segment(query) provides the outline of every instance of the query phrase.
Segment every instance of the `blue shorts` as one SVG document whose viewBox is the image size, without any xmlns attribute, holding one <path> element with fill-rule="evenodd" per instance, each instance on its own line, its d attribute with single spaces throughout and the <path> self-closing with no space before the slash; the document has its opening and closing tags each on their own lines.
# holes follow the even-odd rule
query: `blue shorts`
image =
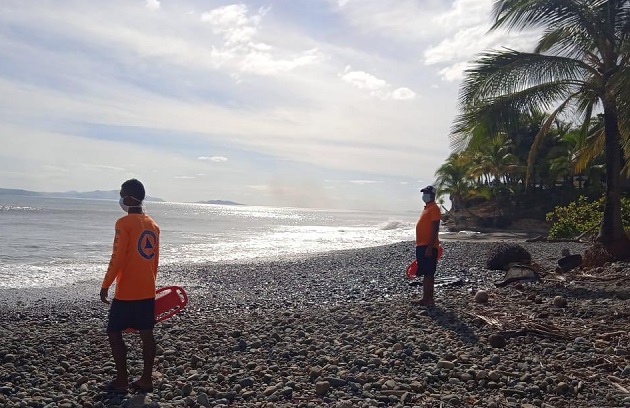
<svg viewBox="0 0 630 408">
<path fill-rule="evenodd" d="M 155 324 L 155 314 L 154 316 L 155 298 L 150 299 L 136 300 L 123 300 L 113 299 L 109 311 L 109 318 L 107 328 L 107 332 L 121 332 L 128 328 L 140 330 L 152 330 Z"/>
<path fill-rule="evenodd" d="M 438 250 L 435 248 L 433 248 L 432 255 L 431 257 L 425 257 L 425 253 L 427 246 L 416 246 L 416 259 L 418 268 L 417 272 L 417 276 L 424 276 L 432 279 L 435 275 L 437 264 L 437 260 Z"/>
</svg>

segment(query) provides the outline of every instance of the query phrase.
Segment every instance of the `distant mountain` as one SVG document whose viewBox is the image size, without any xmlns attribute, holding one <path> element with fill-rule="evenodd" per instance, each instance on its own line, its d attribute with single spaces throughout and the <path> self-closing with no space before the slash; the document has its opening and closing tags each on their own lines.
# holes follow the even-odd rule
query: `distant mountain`
<svg viewBox="0 0 630 408">
<path fill-rule="evenodd" d="M 93 199 L 106 199 L 119 200 L 119 190 L 104 191 L 100 190 L 84 192 L 71 191 L 63 192 L 39 192 L 17 189 L 8 189 L 0 188 L 0 195 L 9 195 L 30 196 L 56 198 L 70 198 Z M 147 196 L 144 201 L 164 202 L 164 199 L 148 196 Z"/>
<path fill-rule="evenodd" d="M 210 200 L 206 201 L 199 201 L 195 203 L 202 204 L 223 205 L 242 206 L 247 204 L 245 204 L 239 203 L 227 200 Z"/>
</svg>

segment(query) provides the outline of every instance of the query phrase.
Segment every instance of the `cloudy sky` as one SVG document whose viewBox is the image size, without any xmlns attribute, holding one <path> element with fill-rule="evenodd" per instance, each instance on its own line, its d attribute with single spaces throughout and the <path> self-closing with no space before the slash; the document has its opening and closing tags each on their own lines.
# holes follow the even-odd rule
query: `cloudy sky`
<svg viewBox="0 0 630 408">
<path fill-rule="evenodd" d="M 449 155 L 448 133 L 457 109 L 458 90 L 466 64 L 484 49 L 506 47 L 528 50 L 533 43 L 531 34 L 487 32 L 493 0 L 279 0 L 238 2 L 205 0 L 112 0 L 104 2 L 75 0 L 51 1 L 2 0 L 0 8 L 0 187 L 43 191 L 90 190 L 115 190 L 126 178 L 137 177 L 145 183 L 148 194 L 177 202 L 224 199 L 255 205 L 408 210 L 420 207 L 418 188 L 433 182 L 435 171 Z"/>
</svg>

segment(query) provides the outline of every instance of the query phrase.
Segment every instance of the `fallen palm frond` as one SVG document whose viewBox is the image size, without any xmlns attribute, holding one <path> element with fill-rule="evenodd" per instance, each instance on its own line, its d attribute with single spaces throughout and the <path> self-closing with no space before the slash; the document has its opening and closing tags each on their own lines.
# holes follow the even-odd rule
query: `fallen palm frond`
<svg viewBox="0 0 630 408">
<path fill-rule="evenodd" d="M 619 390 L 624 393 L 629 394 L 630 394 L 630 390 L 629 390 L 621 385 L 617 383 L 611 381 L 611 384 Z"/>
<path fill-rule="evenodd" d="M 492 316 L 485 315 L 469 312 L 463 312 L 473 317 L 477 318 L 498 329 L 502 334 L 510 336 L 518 336 L 525 335 L 529 333 L 550 337 L 562 339 L 570 339 L 574 337 L 565 330 L 548 323 L 546 324 L 534 322 L 533 319 L 524 315 L 517 316 L 509 315 L 506 313 L 496 313 Z"/>
<path fill-rule="evenodd" d="M 628 279 L 629 277 L 625 275 L 617 274 L 619 275 L 605 275 L 599 276 L 588 274 L 578 274 L 573 277 L 577 280 L 585 280 L 606 281 L 610 281 L 624 279 Z"/>
<path fill-rule="evenodd" d="M 607 340 L 608 341 L 612 339 L 614 337 L 616 337 L 628 334 L 628 331 L 617 331 L 613 332 L 598 334 L 597 337 L 603 340 Z"/>
</svg>

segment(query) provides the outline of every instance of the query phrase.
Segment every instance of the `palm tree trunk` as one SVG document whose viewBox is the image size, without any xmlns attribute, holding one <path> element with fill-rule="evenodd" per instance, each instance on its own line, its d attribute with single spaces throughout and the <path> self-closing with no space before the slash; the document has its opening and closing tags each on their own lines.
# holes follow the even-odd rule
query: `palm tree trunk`
<svg viewBox="0 0 630 408">
<path fill-rule="evenodd" d="M 622 165 L 622 149 L 620 141 L 620 134 L 618 124 L 618 116 L 615 103 L 608 101 L 604 101 L 605 143 L 606 171 L 606 186 L 604 214 L 597 240 L 603 244 L 611 254 L 618 258 L 622 258 L 630 256 L 630 240 L 625 233 L 622 222 L 621 211 L 620 176 Z"/>
</svg>

